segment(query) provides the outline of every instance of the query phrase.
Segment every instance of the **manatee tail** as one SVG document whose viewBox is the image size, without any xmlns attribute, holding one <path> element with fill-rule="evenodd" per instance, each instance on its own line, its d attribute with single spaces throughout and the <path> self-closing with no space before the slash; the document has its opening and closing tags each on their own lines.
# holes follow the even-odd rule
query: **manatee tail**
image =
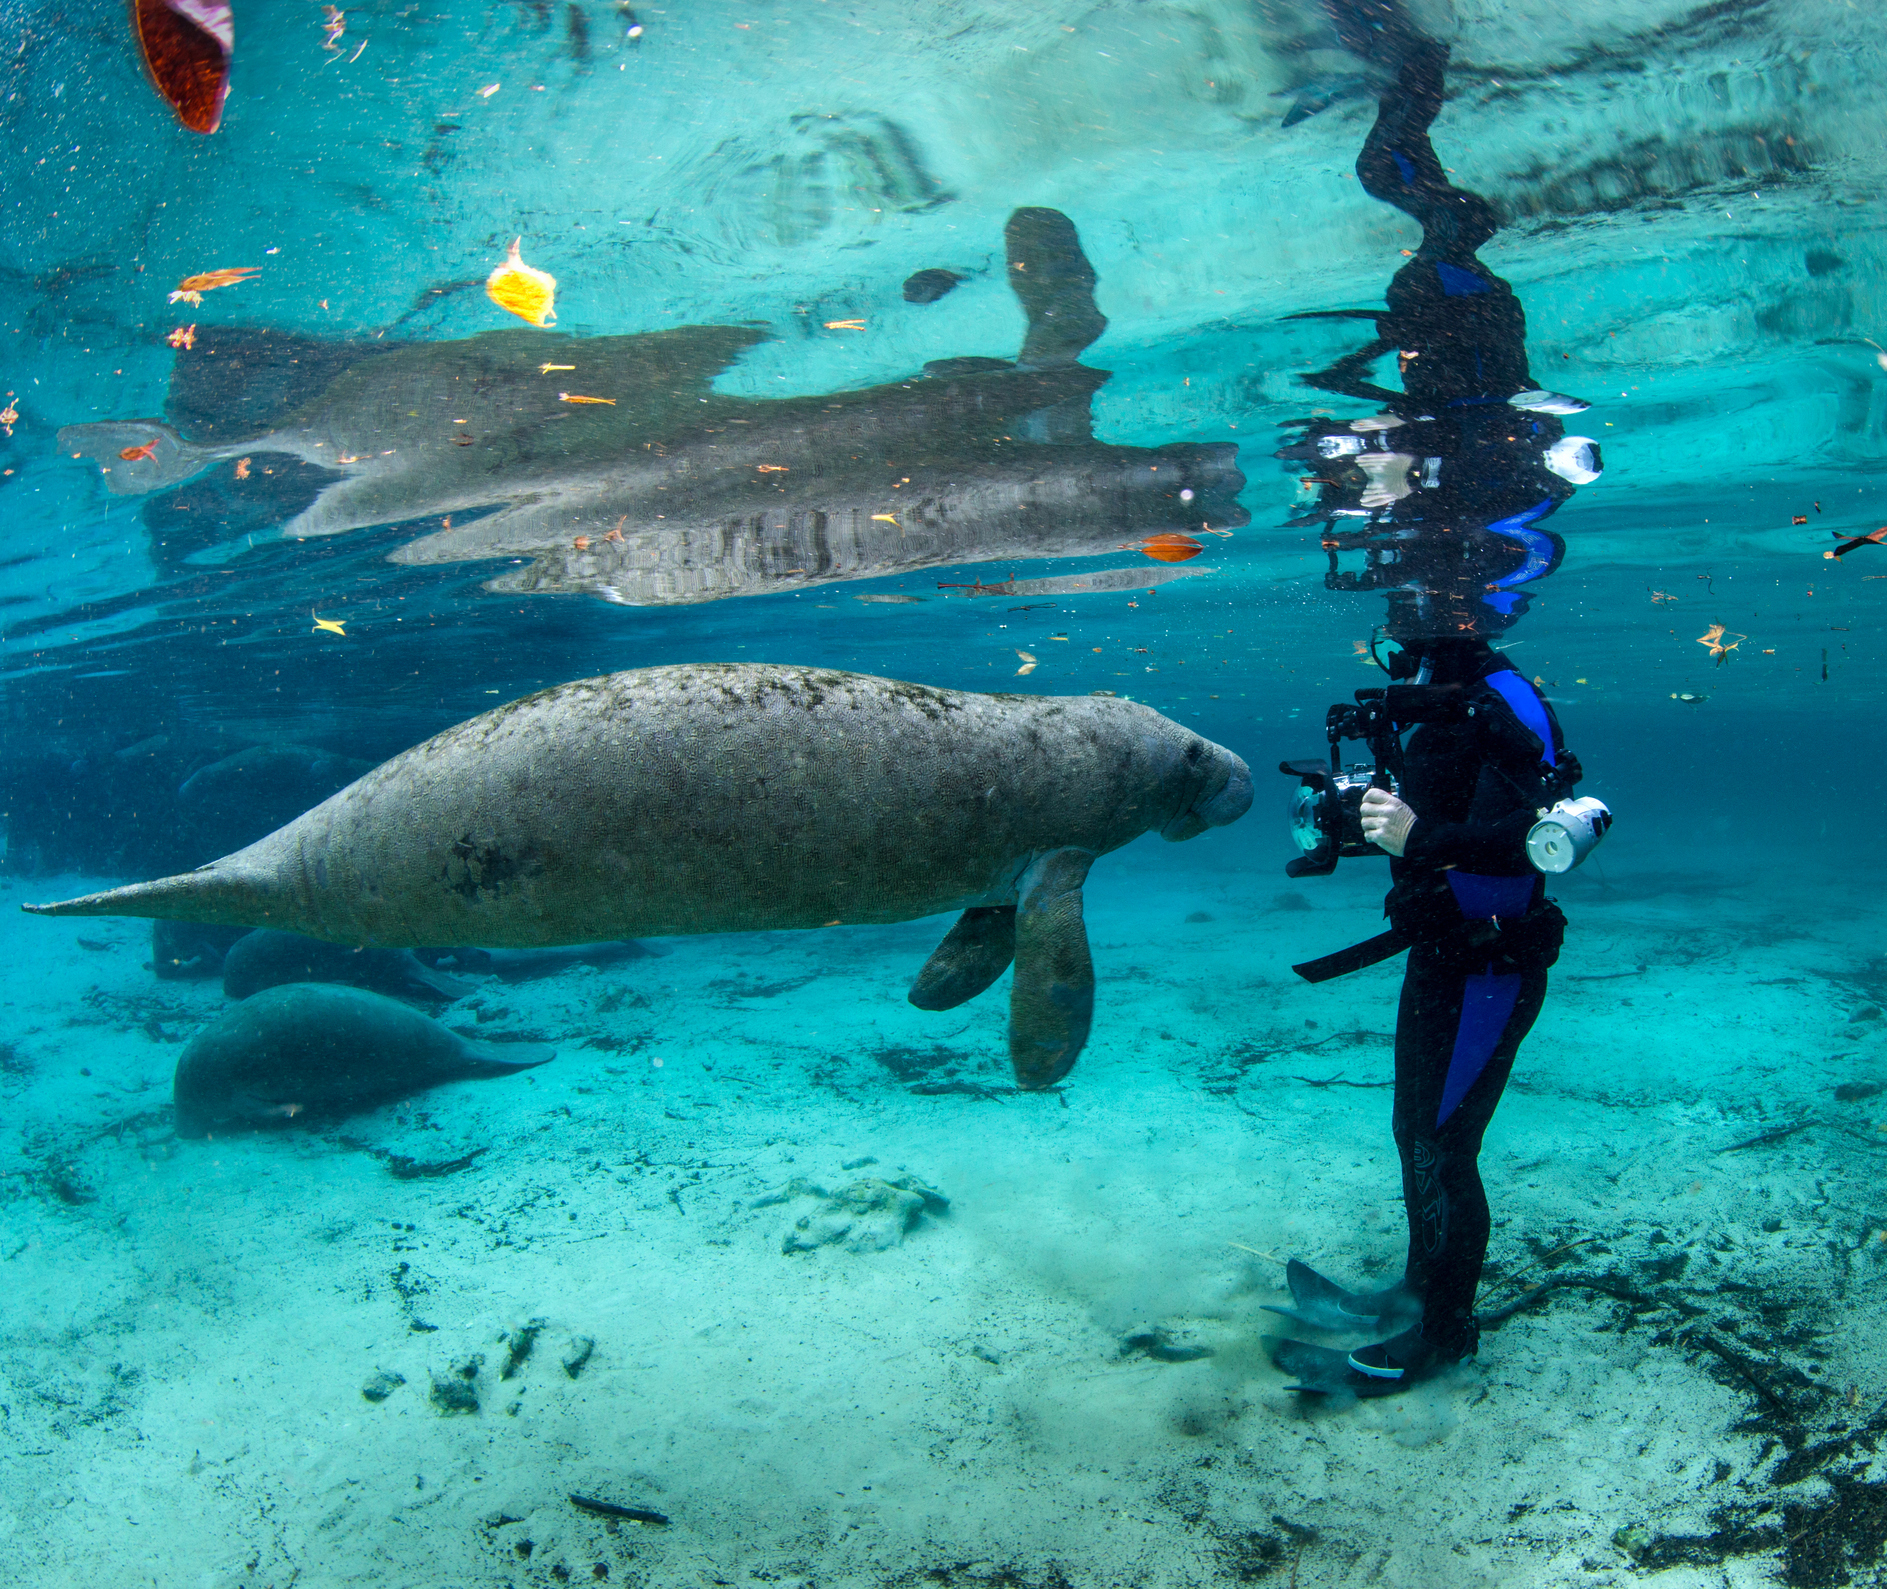
<svg viewBox="0 0 1887 1589">
<path fill-rule="evenodd" d="M 1009 280 L 1028 318 L 1028 331 L 1017 361 L 1024 368 L 1070 364 L 1103 333 L 1108 323 L 1096 306 L 1093 295 L 1097 276 L 1081 248 L 1075 225 L 1057 210 L 1039 207 L 1016 209 L 1004 228 Z"/>
<path fill-rule="evenodd" d="M 100 464 L 108 490 L 115 495 L 142 495 L 186 480 L 225 455 L 224 449 L 200 447 L 185 440 L 171 425 L 156 420 L 102 422 L 63 427 L 56 437 L 60 449 L 72 455 L 95 458 Z"/>
<path fill-rule="evenodd" d="M 46 916 L 121 916 L 173 920 L 224 926 L 277 926 L 295 928 L 285 902 L 274 904 L 258 881 L 243 871 L 220 862 L 189 873 L 131 885 L 49 904 L 21 904 L 22 911 Z"/>
<path fill-rule="evenodd" d="M 1002 974 L 1015 956 L 1016 908 L 1006 907 L 974 907 L 965 911 L 924 965 L 909 991 L 908 1000 L 915 1007 L 932 1012 L 953 1009 L 984 991 Z"/>
<path fill-rule="evenodd" d="M 1012 1064 L 1019 1088 L 1040 1091 L 1068 1074 L 1086 1041 L 1091 1024 L 1094 990 L 1093 968 L 1083 919 L 1082 885 L 1095 857 L 1089 852 L 1065 847 L 1036 859 L 1020 881 L 1015 922 L 1015 974 L 1011 991 L 1010 1040 Z"/>
</svg>

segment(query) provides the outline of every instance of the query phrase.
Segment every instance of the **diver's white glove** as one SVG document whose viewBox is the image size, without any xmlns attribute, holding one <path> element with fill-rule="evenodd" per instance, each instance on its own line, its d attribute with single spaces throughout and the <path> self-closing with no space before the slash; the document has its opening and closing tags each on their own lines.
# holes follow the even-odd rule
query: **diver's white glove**
<svg viewBox="0 0 1887 1589">
<path fill-rule="evenodd" d="M 1369 452 L 1358 455 L 1353 461 L 1365 472 L 1368 482 L 1360 498 L 1360 505 L 1367 508 L 1383 507 L 1410 495 L 1412 491 L 1408 476 L 1415 461 L 1414 455 L 1397 452 L 1387 453 Z"/>
<path fill-rule="evenodd" d="M 1394 795 L 1378 788 L 1369 788 L 1363 795 L 1360 806 L 1361 827 L 1364 838 L 1394 857 L 1402 857 L 1417 817 L 1411 807 Z"/>
</svg>

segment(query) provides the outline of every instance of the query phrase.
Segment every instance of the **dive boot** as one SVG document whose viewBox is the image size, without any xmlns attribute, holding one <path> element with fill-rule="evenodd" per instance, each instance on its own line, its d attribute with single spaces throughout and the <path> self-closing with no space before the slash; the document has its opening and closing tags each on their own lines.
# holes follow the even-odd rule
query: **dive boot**
<svg viewBox="0 0 1887 1589">
<path fill-rule="evenodd" d="M 1459 1360 L 1423 1340 L 1418 1325 L 1386 1340 L 1359 1347 L 1348 1352 L 1283 1338 L 1266 1338 L 1265 1345 L 1273 1364 L 1295 1379 L 1287 1390 L 1318 1395 L 1347 1393 L 1364 1400 L 1397 1394 L 1429 1379 Z"/>
</svg>

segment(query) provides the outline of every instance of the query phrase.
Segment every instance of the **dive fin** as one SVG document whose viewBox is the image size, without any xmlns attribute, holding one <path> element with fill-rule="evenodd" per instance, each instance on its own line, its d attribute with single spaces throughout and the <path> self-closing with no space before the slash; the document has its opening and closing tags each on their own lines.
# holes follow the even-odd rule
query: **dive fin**
<svg viewBox="0 0 1887 1589">
<path fill-rule="evenodd" d="M 920 1009 L 934 1012 L 952 1009 L 983 992 L 998 978 L 1014 958 L 1016 942 L 1016 907 L 972 907 L 964 912 L 921 969 L 908 994 L 909 1003 Z"/>
<path fill-rule="evenodd" d="M 92 423 L 64 427 L 57 433 L 57 444 L 64 453 L 94 458 L 100 463 L 107 489 L 116 496 L 142 495 L 186 480 L 225 455 L 221 449 L 199 447 L 187 441 L 170 425 L 157 419 Z"/>
<path fill-rule="evenodd" d="M 1074 224 L 1057 210 L 1028 206 L 1014 211 L 1005 227 L 1008 279 L 1028 318 L 1028 331 L 1017 362 L 1024 368 L 1070 364 L 1106 330 L 1107 322 L 1092 297 L 1097 276 L 1081 248 Z"/>
<path fill-rule="evenodd" d="M 1010 1006 L 1010 1050 L 1017 1085 L 1025 1090 L 1041 1090 L 1067 1075 L 1085 1043 L 1091 1025 L 1094 990 L 1093 968 L 1083 918 L 1082 885 L 1095 857 L 1088 851 L 1064 847 L 1037 858 L 1020 880 L 1015 921 L 1015 967 Z"/>
<path fill-rule="evenodd" d="M 1322 1395 L 1355 1390 L 1346 1352 L 1280 1337 L 1263 1337 L 1263 1344 L 1273 1364 L 1296 1382 L 1284 1387 L 1288 1390 Z"/>
<path fill-rule="evenodd" d="M 1294 1300 L 1291 1309 L 1267 1305 L 1267 1310 L 1310 1328 L 1337 1333 L 1344 1332 L 1393 1333 L 1421 1318 L 1420 1301 L 1403 1285 L 1372 1293 L 1352 1293 L 1294 1258 L 1287 1265 L 1287 1284 Z"/>
</svg>

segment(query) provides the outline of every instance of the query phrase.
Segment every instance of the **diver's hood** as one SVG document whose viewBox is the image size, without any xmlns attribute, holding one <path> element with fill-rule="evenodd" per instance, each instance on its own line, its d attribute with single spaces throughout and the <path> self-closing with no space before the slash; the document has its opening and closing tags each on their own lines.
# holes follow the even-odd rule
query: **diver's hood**
<svg viewBox="0 0 1887 1589">
<path fill-rule="evenodd" d="M 1593 439 L 1576 435 L 1565 435 L 1545 449 L 1544 462 L 1547 469 L 1577 487 L 1597 481 L 1603 469 L 1600 445 Z"/>
</svg>

